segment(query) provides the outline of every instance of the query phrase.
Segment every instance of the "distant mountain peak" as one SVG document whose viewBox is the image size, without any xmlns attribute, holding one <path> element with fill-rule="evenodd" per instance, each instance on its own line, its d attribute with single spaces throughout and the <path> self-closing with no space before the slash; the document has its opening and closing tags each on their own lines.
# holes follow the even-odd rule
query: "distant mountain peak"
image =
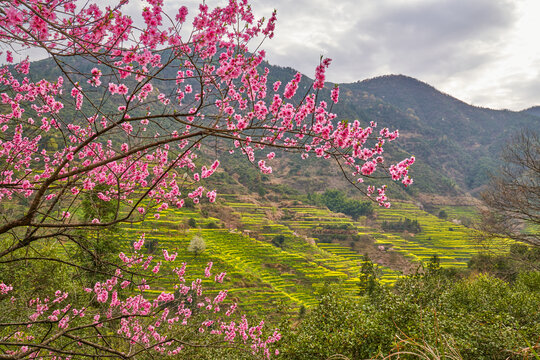
<svg viewBox="0 0 540 360">
<path fill-rule="evenodd" d="M 388 74 L 384 75 L 378 76 L 371 78 L 365 79 L 361 81 L 358 81 L 358 83 L 374 82 L 389 81 L 397 81 L 411 83 L 415 83 L 420 84 L 433 88 L 432 86 L 413 77 L 407 75 L 399 74 Z"/>
<path fill-rule="evenodd" d="M 521 111 L 523 113 L 527 113 L 527 114 L 535 116 L 540 117 L 540 106 L 534 106 L 532 107 L 531 107 Z"/>
<path fill-rule="evenodd" d="M 461 110 L 469 105 L 462 101 L 437 89 L 430 84 L 409 76 L 401 74 L 390 74 L 367 79 L 351 84 L 345 84 L 345 86 L 369 92 L 380 98 L 387 100 L 390 98 L 392 103 L 404 109 L 411 108 L 417 108 L 429 103 L 434 103 L 443 108 L 450 105 L 453 107 L 457 106 Z"/>
</svg>

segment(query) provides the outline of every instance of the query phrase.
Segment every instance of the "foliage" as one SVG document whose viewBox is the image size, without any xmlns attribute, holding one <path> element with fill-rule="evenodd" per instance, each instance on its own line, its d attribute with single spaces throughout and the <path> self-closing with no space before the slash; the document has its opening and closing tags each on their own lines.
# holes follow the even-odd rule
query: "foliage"
<svg viewBox="0 0 540 360">
<path fill-rule="evenodd" d="M 510 245 L 510 251 L 506 254 L 478 253 L 471 258 L 468 264 L 470 270 L 484 273 L 488 273 L 498 278 L 511 282 L 515 281 L 517 277 L 520 273 L 531 271 L 536 271 L 540 270 L 540 248 L 527 246 L 527 245 L 517 243 Z"/>
<path fill-rule="evenodd" d="M 198 227 L 197 226 L 197 221 L 193 218 L 189 218 L 188 222 L 188 226 L 192 228 Z"/>
<path fill-rule="evenodd" d="M 368 303 L 363 299 L 356 299 L 350 298 L 330 287 L 320 297 L 318 306 L 305 314 L 300 323 L 296 329 L 290 326 L 283 331 L 283 342 L 280 351 L 283 359 L 327 359 L 336 354 L 340 354 L 352 359 L 363 359 L 372 358 L 382 352 L 388 351 L 393 340 L 392 333 L 388 332 L 381 320 L 381 313 L 364 311 Z"/>
<path fill-rule="evenodd" d="M 422 231 L 421 227 L 417 220 L 411 220 L 407 217 L 396 222 L 383 221 L 381 225 L 382 229 L 386 231 L 407 231 L 413 233 L 418 233 Z"/>
<path fill-rule="evenodd" d="M 284 235 L 282 234 L 278 234 L 280 235 L 276 235 L 272 240 L 272 244 L 276 246 L 281 248 L 286 239 Z"/>
<path fill-rule="evenodd" d="M 155 238 L 154 238 L 149 241 L 145 242 L 144 246 L 148 253 L 149 254 L 154 254 L 158 249 L 159 241 Z"/>
<path fill-rule="evenodd" d="M 73 234 L 77 245 L 73 251 L 73 257 L 77 259 L 77 263 L 85 267 L 86 271 L 82 272 L 80 276 L 87 277 L 89 283 L 93 283 L 104 280 L 108 274 L 114 273 L 115 267 L 115 262 L 117 255 L 120 251 L 120 240 L 117 226 L 113 225 L 106 228 L 96 228 L 86 231 L 79 230 Z M 98 185 L 92 191 L 82 194 L 81 204 L 82 220 L 89 221 L 96 218 L 101 219 L 108 222 L 114 219 L 118 210 L 115 203 L 110 201 L 105 201 L 100 198 L 99 194 L 107 189 L 105 185 Z"/>
<path fill-rule="evenodd" d="M 89 271 L 71 266 L 68 258 L 62 258 L 63 262 L 59 261 L 48 261 L 48 259 L 54 259 L 56 253 L 60 251 L 60 244 L 56 243 L 52 243 L 29 250 L 27 257 L 33 259 L 37 259 L 41 258 L 43 260 L 15 261 L 18 259 L 5 259 L 0 265 L 0 273 L 2 277 L 1 283 L 14 286 L 8 296 L 0 291 L 0 312 L 2 315 L 2 319 L 9 319 L 11 314 L 16 314 L 21 310 L 11 304 L 7 301 L 13 296 L 14 298 L 29 299 L 41 296 L 57 289 L 63 289 L 68 292 L 76 294 L 78 289 L 85 283 L 81 281 L 82 275 L 87 276 Z M 0 335 L 2 330 L 0 327 Z"/>
<path fill-rule="evenodd" d="M 444 210 L 440 210 L 437 216 L 442 219 L 445 219 L 445 221 L 448 217 L 448 215 L 446 211 Z"/>
<path fill-rule="evenodd" d="M 334 188 L 333 190 L 327 190 L 322 194 L 309 194 L 307 199 L 316 204 L 328 207 L 331 211 L 343 213 L 350 216 L 356 220 L 358 217 L 371 215 L 373 212 L 372 202 L 366 201 L 362 202 L 358 200 L 352 199 L 343 192 Z"/>
<path fill-rule="evenodd" d="M 428 354 L 428 350 L 440 357 L 428 357 L 434 359 L 443 359 L 449 356 L 466 359 L 522 359 L 521 350 L 537 343 L 540 330 L 540 293 L 537 288 L 526 286 L 531 283 L 529 273 L 520 275 L 513 285 L 486 275 L 461 279 L 443 269 L 438 268 L 436 264 L 424 272 L 399 279 L 393 290 L 385 288 L 358 299 L 345 296 L 337 290 L 321 296 L 319 305 L 304 316 L 299 325 L 291 328 L 285 332 L 281 351 L 285 359 L 326 359 L 335 354 L 340 354 L 351 359 L 384 358 L 418 358 L 419 351 Z"/>
<path fill-rule="evenodd" d="M 379 276 L 373 263 L 369 258 L 367 254 L 365 254 L 361 263 L 361 268 L 359 278 L 359 295 L 371 295 L 378 290 L 380 285 L 378 281 Z"/>
<path fill-rule="evenodd" d="M 350 223 L 338 223 L 336 224 L 329 223 L 325 224 L 320 224 L 316 228 L 312 230 L 312 234 L 317 238 L 319 242 L 325 243 L 340 242 L 349 242 L 349 243 L 358 241 L 361 238 L 358 234 L 358 229 Z"/>
</svg>

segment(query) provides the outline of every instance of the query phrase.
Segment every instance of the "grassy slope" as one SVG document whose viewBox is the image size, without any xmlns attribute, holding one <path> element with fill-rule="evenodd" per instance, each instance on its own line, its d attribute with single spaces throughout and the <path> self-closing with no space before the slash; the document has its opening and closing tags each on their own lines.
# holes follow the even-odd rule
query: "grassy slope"
<svg viewBox="0 0 540 360">
<path fill-rule="evenodd" d="M 274 204 L 264 204 L 241 201 L 236 195 L 224 195 L 221 206 L 240 220 L 240 230 L 226 228 L 219 219 L 201 216 L 200 211 L 187 209 L 168 210 L 159 220 L 153 219 L 137 225 L 123 227 L 124 231 L 131 233 L 130 239 L 135 239 L 137 234 L 145 232 L 147 243 L 157 239 L 159 249 L 165 248 L 179 251 L 179 255 L 176 261 L 165 266 L 180 266 L 182 262 L 187 262 L 189 271 L 188 282 L 200 275 L 208 262 L 213 260 L 215 272 L 227 271 L 227 279 L 220 288 L 208 279 L 206 283 L 214 292 L 227 288 L 232 299 L 240 301 L 244 308 L 254 313 L 274 313 L 281 305 L 285 311 L 297 309 L 301 306 L 309 307 L 317 302 L 317 292 L 327 283 L 335 283 L 346 292 L 356 294 L 361 258 L 361 254 L 342 243 L 323 243 L 309 236 L 312 231 L 328 225 L 344 225 L 373 240 L 371 246 L 383 245 L 392 249 L 389 253 L 397 253 L 412 261 L 425 261 L 434 254 L 440 255 L 442 266 L 466 267 L 466 261 L 480 249 L 471 238 L 471 231 L 463 226 L 437 218 L 408 203 L 394 203 L 392 209 L 377 209 L 375 222 L 362 218 L 355 222 L 341 214 L 295 202 L 278 207 Z M 377 222 L 397 220 L 406 217 L 419 221 L 423 231 L 413 236 L 394 233 L 382 233 L 377 228 Z M 190 240 L 196 233 L 205 239 L 207 247 L 203 253 L 196 256 L 186 251 Z M 384 265 L 379 265 L 383 283 L 392 283 L 400 273 Z M 454 216 L 470 213 L 470 209 L 446 207 L 450 220 Z M 280 234 L 284 235 L 286 239 L 281 248 L 271 245 L 271 239 Z M 172 287 L 170 280 L 163 279 L 155 286 L 155 290 Z M 185 225 L 190 218 L 196 219 L 198 228 L 186 229 Z M 207 228 L 218 223 L 219 228 Z"/>
</svg>

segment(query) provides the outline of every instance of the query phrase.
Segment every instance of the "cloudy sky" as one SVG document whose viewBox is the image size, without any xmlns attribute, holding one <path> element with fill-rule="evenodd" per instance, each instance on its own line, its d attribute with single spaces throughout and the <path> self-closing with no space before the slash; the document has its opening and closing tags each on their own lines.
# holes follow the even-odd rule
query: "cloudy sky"
<svg viewBox="0 0 540 360">
<path fill-rule="evenodd" d="M 470 104 L 498 109 L 521 110 L 540 103 L 540 0 L 251 0 L 256 17 L 269 16 L 274 8 L 279 12 L 275 37 L 263 45 L 270 63 L 294 68 L 311 77 L 321 55 L 332 58 L 333 62 L 327 73 L 329 82 L 352 82 L 387 74 L 402 74 L 414 77 Z M 173 16 L 180 5 L 187 5 L 192 17 L 200 0 L 165 0 L 165 10 Z M 142 0 L 131 0 L 126 10 L 133 15 L 149 4 Z M 226 3 L 227 0 L 205 0 L 210 7 Z M 105 0 L 96 0 L 101 4 L 109 2 Z"/>
<path fill-rule="evenodd" d="M 352 82 L 384 74 L 405 74 L 422 80 L 449 94 L 474 105 L 503 109 L 520 110 L 540 103 L 540 0 L 295 0 L 253 1 L 257 15 L 269 14 L 274 7 L 278 10 L 278 24 L 275 38 L 265 43 L 269 61 L 274 64 L 293 67 L 311 76 L 321 54 L 334 60 L 328 72 L 329 80 L 335 82 Z"/>
</svg>

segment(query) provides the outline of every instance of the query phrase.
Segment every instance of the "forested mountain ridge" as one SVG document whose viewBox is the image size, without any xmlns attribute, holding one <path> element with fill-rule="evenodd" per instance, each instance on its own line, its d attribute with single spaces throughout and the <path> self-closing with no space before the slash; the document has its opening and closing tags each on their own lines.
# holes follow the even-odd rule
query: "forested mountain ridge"
<svg viewBox="0 0 540 360">
<path fill-rule="evenodd" d="M 439 194 L 450 196 L 461 194 L 476 195 L 499 165 L 499 155 L 509 136 L 523 129 L 540 130 L 540 107 L 534 107 L 518 112 L 506 110 L 495 110 L 472 106 L 438 90 L 428 84 L 404 75 L 387 75 L 352 83 L 340 84 L 340 101 L 331 110 L 337 114 L 339 120 L 360 120 L 365 124 L 375 120 L 382 127 L 401 130 L 399 141 L 388 145 L 388 156 L 393 160 L 399 160 L 405 155 L 415 155 L 417 162 L 410 171 L 416 184 L 407 192 Z M 301 161 L 298 155 L 287 155 L 281 158 L 289 165 L 276 175 L 283 182 L 298 189 L 313 190 L 331 182 L 334 187 L 344 185 L 340 183 L 341 179 L 335 179 L 335 169 L 314 159 L 309 161 Z M 31 66 L 30 77 L 44 76 L 53 80 L 60 75 L 56 66 L 50 59 L 43 59 Z M 288 83 L 297 71 L 291 68 L 285 68 L 264 63 L 269 68 L 268 87 L 278 80 L 283 84 Z M 309 89 L 311 79 L 304 74 L 295 98 L 298 102 Z M 78 62 L 74 59 L 67 59 L 69 66 L 91 68 L 96 64 Z M 164 77 L 173 77 L 178 65 L 173 62 L 163 72 Z M 327 97 L 335 84 L 327 83 L 320 96 Z M 160 91 L 167 92 L 170 85 L 166 82 L 157 82 Z M 297 171 L 302 164 L 302 172 Z M 398 185 L 395 189 L 404 187 Z"/>
<path fill-rule="evenodd" d="M 365 124 L 375 120 L 379 125 L 400 130 L 400 138 L 388 148 L 390 158 L 397 160 L 404 155 L 415 155 L 417 161 L 411 170 L 415 183 L 409 192 L 436 193 L 451 196 L 462 194 L 477 195 L 500 164 L 500 152 L 510 137 L 523 129 L 540 130 L 540 107 L 532 107 L 523 111 L 497 110 L 473 106 L 440 91 L 428 84 L 408 76 L 400 75 L 386 75 L 352 83 L 340 83 L 340 101 L 331 108 L 341 121 L 359 119 Z M 269 85 L 275 81 L 288 82 L 297 71 L 293 69 L 264 64 L 270 68 Z M 316 166 L 312 169 L 304 163 L 303 174 L 314 182 L 320 177 L 320 184 L 336 181 L 325 175 L 325 171 Z M 310 79 L 304 75 L 297 94 L 299 99 L 308 88 Z M 335 84 L 327 83 L 322 96 L 328 96 Z"/>
<path fill-rule="evenodd" d="M 524 113 L 535 116 L 540 117 L 540 106 L 534 106 L 532 107 L 531 107 L 522 111 Z"/>
<path fill-rule="evenodd" d="M 413 78 L 401 75 L 388 75 L 341 86 L 343 94 L 337 110 L 349 116 L 355 114 L 368 119 L 375 118 L 383 125 L 400 129 L 401 138 L 398 143 L 401 147 L 429 165 L 433 170 L 450 178 L 464 191 L 473 193 L 489 179 L 488 173 L 497 169 L 499 152 L 510 136 L 522 129 L 540 129 L 540 119 L 529 112 L 516 112 L 505 110 L 495 110 L 472 106 L 439 91 L 427 84 Z"/>
</svg>

